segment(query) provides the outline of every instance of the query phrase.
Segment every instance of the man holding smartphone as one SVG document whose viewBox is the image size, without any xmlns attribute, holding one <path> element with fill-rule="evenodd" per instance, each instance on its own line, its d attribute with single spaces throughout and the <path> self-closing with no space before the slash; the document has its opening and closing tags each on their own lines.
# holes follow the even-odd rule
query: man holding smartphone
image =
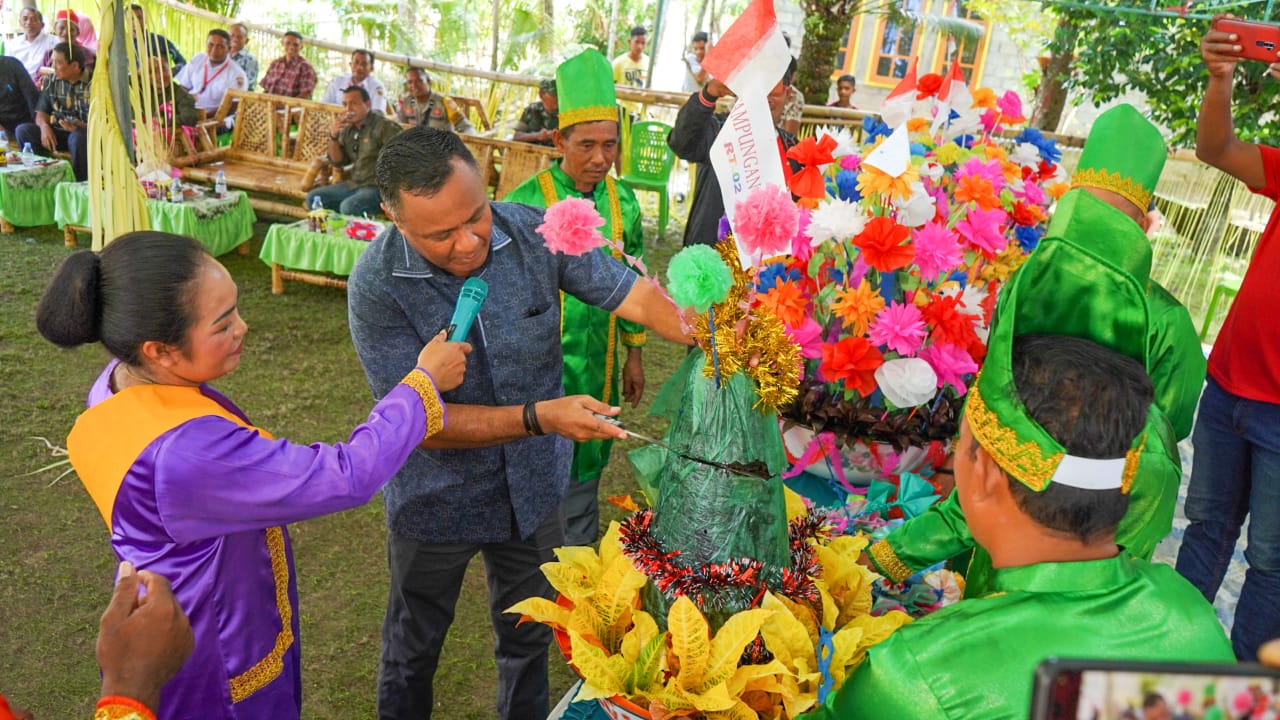
<svg viewBox="0 0 1280 720">
<path fill-rule="evenodd" d="M 1176 568 L 1212 602 L 1222 581 L 1246 517 L 1250 519 L 1245 557 L 1249 565 L 1236 609 L 1232 633 L 1233 649 L 1240 660 L 1255 660 L 1260 644 L 1280 635 L 1280 614 L 1275 607 L 1280 594 L 1280 327 L 1274 320 L 1275 278 L 1280 277 L 1280 213 L 1273 211 L 1209 357 L 1207 384 L 1201 397 L 1193 438 L 1195 457 L 1185 508 L 1188 524 Z M 1245 48 L 1239 35 L 1210 28 L 1200 43 L 1209 78 L 1198 120 L 1196 157 L 1245 183 L 1253 191 L 1275 200 L 1280 198 L 1280 149 L 1241 141 L 1233 127 L 1231 108 L 1234 70 Z M 1280 79 L 1279 54 L 1268 67 L 1271 78 Z"/>
</svg>

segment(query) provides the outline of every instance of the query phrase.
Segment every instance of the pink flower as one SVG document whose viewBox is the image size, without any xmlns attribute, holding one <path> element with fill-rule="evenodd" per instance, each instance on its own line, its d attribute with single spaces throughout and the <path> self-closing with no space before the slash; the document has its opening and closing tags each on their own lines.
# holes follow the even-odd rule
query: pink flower
<svg viewBox="0 0 1280 720">
<path fill-rule="evenodd" d="M 822 328 L 813 318 L 807 317 L 800 325 L 793 327 L 784 324 L 785 330 L 792 340 L 799 348 L 802 356 L 809 359 L 821 358 L 823 345 Z"/>
<path fill-rule="evenodd" d="M 996 160 L 984 161 L 977 157 L 973 157 L 964 163 L 956 173 L 957 180 L 967 176 L 978 176 L 990 182 L 994 193 L 998 194 L 1004 186 L 1004 176 L 1000 161 Z"/>
<path fill-rule="evenodd" d="M 916 263 L 920 270 L 920 278 L 925 281 L 934 282 L 961 264 L 963 257 L 956 232 L 946 227 L 943 223 L 934 221 L 926 224 L 915 231 L 914 240 L 916 248 Z"/>
<path fill-rule="evenodd" d="M 806 231 L 810 223 L 810 210 L 806 208 L 801 208 L 798 220 L 796 236 L 792 237 L 790 254 L 800 262 L 807 262 L 813 253 L 813 244 Z"/>
<path fill-rule="evenodd" d="M 875 318 L 870 327 L 868 336 L 875 344 L 885 346 L 903 356 L 913 356 L 919 351 L 921 343 L 928 334 L 921 311 L 914 304 L 894 302 L 876 314 Z"/>
<path fill-rule="evenodd" d="M 935 343 L 921 350 L 918 356 L 930 364 L 938 378 L 938 388 L 950 383 L 960 397 L 968 391 L 963 376 L 977 372 L 979 366 L 964 349 L 952 344 L 944 343 Z"/>
<path fill-rule="evenodd" d="M 556 203 L 546 210 L 544 217 L 544 223 L 536 228 L 551 251 L 568 255 L 581 256 L 604 245 L 605 241 L 598 228 L 604 225 L 604 220 L 591 201 L 581 198 L 567 198 Z"/>
<path fill-rule="evenodd" d="M 736 238 L 749 253 L 758 258 L 770 257 L 787 252 L 790 248 L 792 240 L 796 235 L 799 222 L 799 210 L 787 192 L 773 185 L 766 185 L 751 193 L 735 206 L 734 227 Z"/>
<path fill-rule="evenodd" d="M 857 172 L 860 167 L 861 161 L 861 157 L 855 154 L 849 154 L 841 157 L 838 162 L 841 169 Z"/>
<path fill-rule="evenodd" d="M 1046 204 L 1046 197 L 1039 184 L 1033 181 L 1028 180 L 1021 183 L 1021 188 L 1014 191 L 1015 196 L 1020 197 L 1026 201 L 1026 202 L 1042 206 Z"/>
<path fill-rule="evenodd" d="M 1000 126 L 1000 122 L 1004 119 L 1002 114 L 998 110 L 992 109 L 988 109 L 980 118 L 985 132 L 989 134 L 996 132 Z"/>
<path fill-rule="evenodd" d="M 997 106 L 1000 112 L 1003 116 L 1003 122 L 1011 124 L 1015 124 L 1024 122 L 1025 118 L 1022 113 L 1022 103 L 1021 99 L 1016 92 L 1009 90 L 1004 93 L 997 101 Z"/>
<path fill-rule="evenodd" d="M 963 220 L 956 224 L 955 230 L 974 247 L 990 255 L 994 255 L 1004 250 L 1007 244 L 1007 239 L 1003 233 L 1003 225 L 1008 217 L 1003 209 L 983 210 L 977 207 L 971 207 Z"/>
</svg>

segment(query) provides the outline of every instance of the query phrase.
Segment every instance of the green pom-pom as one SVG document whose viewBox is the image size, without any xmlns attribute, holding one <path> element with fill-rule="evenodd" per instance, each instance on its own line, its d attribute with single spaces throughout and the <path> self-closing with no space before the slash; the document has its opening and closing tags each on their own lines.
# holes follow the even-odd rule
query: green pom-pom
<svg viewBox="0 0 1280 720">
<path fill-rule="evenodd" d="M 693 308 L 697 313 L 706 312 L 711 305 L 724 301 L 728 295 L 733 283 L 732 273 L 718 252 L 709 245 L 694 245 L 684 249 L 673 257 L 668 266 L 669 292 L 678 305 L 685 308 Z"/>
</svg>

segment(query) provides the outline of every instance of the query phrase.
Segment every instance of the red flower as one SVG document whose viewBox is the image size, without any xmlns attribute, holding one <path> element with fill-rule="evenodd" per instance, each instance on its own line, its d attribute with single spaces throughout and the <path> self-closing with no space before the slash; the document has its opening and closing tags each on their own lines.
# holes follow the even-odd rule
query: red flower
<svg viewBox="0 0 1280 720">
<path fill-rule="evenodd" d="M 882 272 L 889 272 L 905 266 L 914 260 L 915 254 L 913 245 L 902 243 L 909 237 L 910 229 L 887 217 L 876 217 L 867 222 L 863 232 L 853 238 L 853 243 L 860 248 L 863 260 L 871 267 Z"/>
<path fill-rule="evenodd" d="M 865 337 L 848 337 L 834 344 L 825 344 L 822 349 L 822 359 L 820 370 L 824 378 L 831 382 L 842 381 L 847 389 L 856 390 L 863 398 L 874 392 L 877 386 L 874 373 L 884 361 L 882 353 Z"/>
<path fill-rule="evenodd" d="M 972 354 L 983 345 L 977 336 L 974 323 L 982 318 L 978 313 L 963 312 L 966 308 L 960 304 L 959 296 L 943 296 L 930 294 L 930 303 L 922 309 L 925 322 L 932 328 L 931 339 L 936 343 L 949 343 L 965 349 Z M 981 308 L 974 308 L 980 312 Z"/>
<path fill-rule="evenodd" d="M 1046 219 L 1043 211 L 1039 206 L 1024 202 L 1018 202 L 1013 206 L 1012 218 L 1016 224 L 1027 226 L 1034 226 Z"/>
<path fill-rule="evenodd" d="M 924 99 L 935 95 L 941 87 L 943 79 L 941 75 L 936 73 L 929 73 L 919 77 L 917 84 L 917 99 Z"/>
</svg>

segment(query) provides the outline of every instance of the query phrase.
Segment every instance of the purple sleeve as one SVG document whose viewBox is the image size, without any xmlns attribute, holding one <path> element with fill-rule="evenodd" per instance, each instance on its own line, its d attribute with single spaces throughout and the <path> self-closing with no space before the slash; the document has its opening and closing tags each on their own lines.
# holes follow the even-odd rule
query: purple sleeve
<svg viewBox="0 0 1280 720">
<path fill-rule="evenodd" d="M 374 408 L 366 422 L 357 427 L 345 443 L 301 445 L 283 439 L 271 440 L 252 430 L 218 417 L 201 417 L 175 428 L 154 445 L 156 501 L 163 525 L 178 543 L 294 522 L 363 505 L 391 478 L 423 439 L 426 428 L 426 415 L 421 398 L 412 388 L 398 384 Z"/>
</svg>

